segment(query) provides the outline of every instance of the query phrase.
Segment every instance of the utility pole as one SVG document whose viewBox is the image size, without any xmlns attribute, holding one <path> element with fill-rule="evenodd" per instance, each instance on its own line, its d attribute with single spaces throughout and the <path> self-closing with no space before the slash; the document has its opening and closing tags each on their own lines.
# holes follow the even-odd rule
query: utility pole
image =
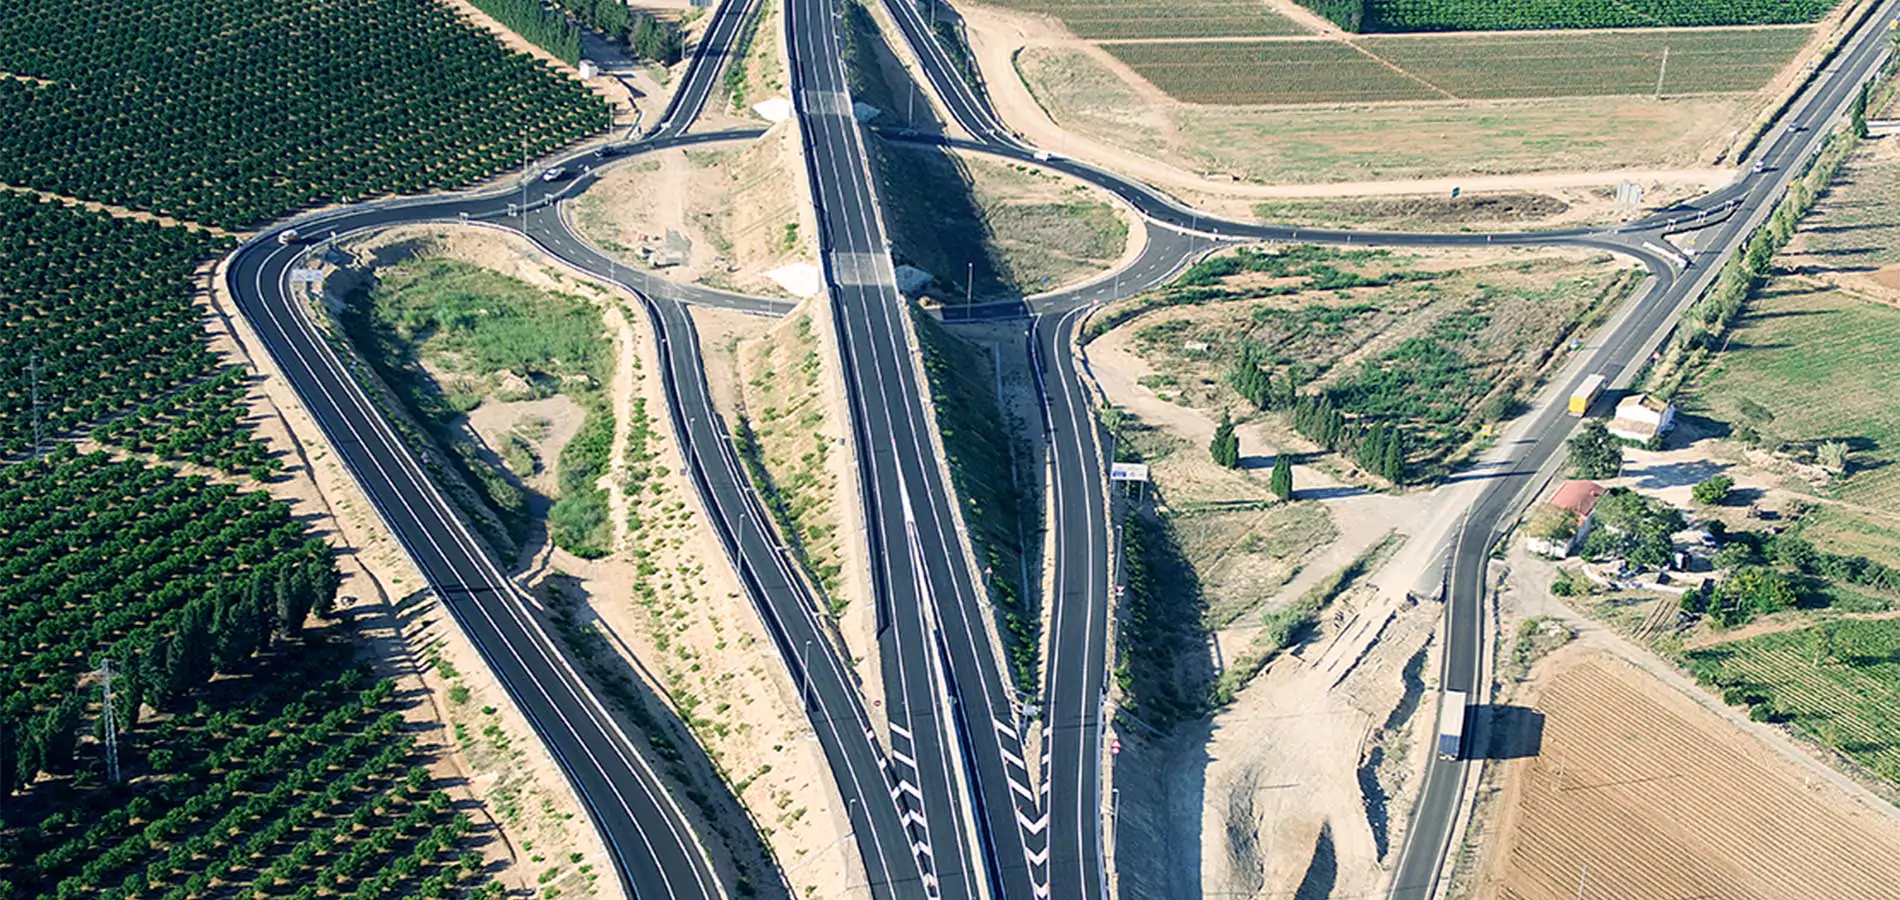
<svg viewBox="0 0 1900 900">
<path fill-rule="evenodd" d="M 524 129 L 522 136 L 523 173 L 522 180 L 521 222 L 524 235 L 527 229 L 527 196 L 530 177 L 528 154 L 528 136 Z"/>
<path fill-rule="evenodd" d="M 102 688 L 103 725 L 108 781 L 114 785 L 120 782 L 120 774 L 117 747 L 116 721 L 112 688 L 112 664 L 110 658 L 102 659 L 98 672 Z"/>
<path fill-rule="evenodd" d="M 966 315 L 973 302 L 974 270 L 974 262 L 968 263 L 968 273 L 966 279 Z"/>
<path fill-rule="evenodd" d="M 1662 95 L 1667 70 L 1667 66 L 1669 55 L 1669 47 L 1665 45 L 1663 52 L 1655 94 L 1655 99 L 1659 101 Z"/>
<path fill-rule="evenodd" d="M 32 409 L 34 439 L 33 460 L 37 463 L 41 454 L 43 438 L 41 408 L 39 390 L 39 367 L 38 354 L 29 355 L 30 394 Z"/>
</svg>

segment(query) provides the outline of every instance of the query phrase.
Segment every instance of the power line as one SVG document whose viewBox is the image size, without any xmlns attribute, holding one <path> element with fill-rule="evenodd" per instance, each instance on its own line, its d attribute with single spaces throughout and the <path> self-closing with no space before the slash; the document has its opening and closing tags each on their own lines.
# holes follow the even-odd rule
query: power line
<svg viewBox="0 0 1900 900">
<path fill-rule="evenodd" d="M 117 743 L 116 722 L 112 688 L 113 672 L 111 658 L 106 658 L 101 661 L 98 673 L 102 686 L 103 725 L 108 781 L 113 784 L 119 783 L 120 777 Z"/>
</svg>

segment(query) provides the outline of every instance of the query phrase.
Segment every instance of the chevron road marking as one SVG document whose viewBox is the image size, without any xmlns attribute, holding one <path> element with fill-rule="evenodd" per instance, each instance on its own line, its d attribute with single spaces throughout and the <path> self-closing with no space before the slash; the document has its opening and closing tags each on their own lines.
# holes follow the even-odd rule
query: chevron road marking
<svg viewBox="0 0 1900 900">
<path fill-rule="evenodd" d="M 1035 794 L 1012 778 L 1009 782 L 1011 788 L 1018 793 L 1025 799 L 1033 803 L 1036 798 Z"/>
<path fill-rule="evenodd" d="M 1050 818 L 1048 813 L 1044 813 L 1040 818 L 1032 820 L 1019 811 L 1016 816 L 1019 824 L 1021 826 L 1032 834 L 1038 834 L 1047 828 Z"/>
</svg>

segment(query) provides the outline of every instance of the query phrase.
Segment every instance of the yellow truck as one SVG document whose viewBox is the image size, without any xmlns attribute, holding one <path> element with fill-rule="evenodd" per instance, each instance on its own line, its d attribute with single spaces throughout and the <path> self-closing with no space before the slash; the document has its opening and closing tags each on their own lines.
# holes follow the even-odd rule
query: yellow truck
<svg viewBox="0 0 1900 900">
<path fill-rule="evenodd" d="M 1602 393 L 1606 385 L 1606 378 L 1600 373 L 1593 373 L 1584 379 L 1570 398 L 1568 412 L 1574 416 L 1581 417 L 1586 415 L 1591 406 Z"/>
</svg>

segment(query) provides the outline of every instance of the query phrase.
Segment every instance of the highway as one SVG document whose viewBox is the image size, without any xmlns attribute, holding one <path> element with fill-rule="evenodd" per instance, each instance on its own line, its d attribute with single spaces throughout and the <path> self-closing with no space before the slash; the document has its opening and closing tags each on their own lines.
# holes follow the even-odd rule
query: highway
<svg viewBox="0 0 1900 900">
<path fill-rule="evenodd" d="M 843 798 L 874 897 L 1106 897 L 1101 808 L 1103 719 L 1112 606 L 1105 451 L 1072 342 L 1077 325 L 1094 305 L 1163 283 L 1199 254 L 1236 241 L 1295 241 L 1363 246 L 1582 245 L 1634 255 L 1655 275 L 1654 286 L 1593 350 L 1587 370 L 1624 374 L 1715 271 L 1726 250 L 1760 219 L 1884 51 L 1890 0 L 1786 120 L 1758 151 L 1772 167 L 1691 204 L 1615 230 L 1508 234 L 1377 234 L 1289 228 L 1206 217 L 1157 190 L 1078 161 L 1044 156 L 1017 141 L 955 72 L 911 4 L 889 4 L 938 94 L 973 142 L 900 134 L 1062 171 L 1120 196 L 1147 220 L 1147 246 L 1132 266 L 1074 290 L 952 313 L 953 317 L 1032 316 L 1051 452 L 1055 578 L 1043 699 L 1046 742 L 1041 760 L 1025 760 L 1013 690 L 1005 681 L 932 432 L 903 298 L 897 293 L 860 128 L 852 119 L 833 7 L 827 0 L 792 0 L 785 11 L 794 105 L 800 117 L 830 299 L 840 338 L 870 547 L 892 747 L 880 747 L 833 632 L 771 531 L 710 401 L 684 301 L 778 316 L 791 304 L 648 280 L 585 245 L 561 219 L 559 203 L 594 183 L 591 153 L 557 161 L 579 177 L 490 193 L 369 204 L 291 222 L 310 238 L 425 220 L 516 227 L 562 262 L 637 289 L 655 325 L 671 412 L 700 499 L 800 691 Z M 522 596 L 481 549 L 309 321 L 288 285 L 302 248 L 277 246 L 272 229 L 236 251 L 227 276 L 241 310 L 377 509 L 555 755 L 602 831 L 629 892 L 638 897 L 725 897 L 685 814 L 522 606 Z M 1554 407 L 1535 412 L 1529 440 L 1494 472 L 1453 546 L 1443 685 L 1456 688 L 1480 683 L 1484 559 L 1527 482 L 1559 453 L 1571 423 Z M 1432 763 L 1392 883 L 1394 898 L 1429 898 L 1454 833 L 1467 765 Z M 620 155 L 756 136 L 756 131 L 688 135 L 752 3 L 730 0 L 720 8 L 669 109 L 639 145 L 616 145 Z M 1663 234 L 1710 224 L 1699 266 L 1685 270 Z M 1028 766 L 1042 765 L 1042 791 L 1031 792 Z"/>
<path fill-rule="evenodd" d="M 240 311 L 346 468 L 567 776 L 609 850 L 622 885 L 631 897 L 713 900 L 730 896 L 690 819 L 634 743 L 595 696 L 526 607 L 527 597 L 495 564 L 359 384 L 350 367 L 322 337 L 291 282 L 309 247 L 278 242 L 279 226 L 246 241 L 228 261 L 225 278 Z M 575 183 L 528 182 L 527 190 L 371 204 L 303 218 L 293 223 L 304 235 L 341 234 L 412 221 L 482 221 L 505 217 L 512 204 L 544 204 Z M 687 81 L 669 107 L 656 146 L 674 146 L 719 138 L 681 137 L 707 97 L 736 27 L 757 0 L 730 0 L 719 9 Z M 580 167 L 592 156 L 578 156 L 562 164 Z"/>
<path fill-rule="evenodd" d="M 1768 167 L 1704 197 L 1609 231 L 1573 230 L 1503 234 L 1399 234 L 1292 228 L 1206 217 L 1156 189 L 1077 160 L 1043 153 L 1015 138 L 957 72 L 912 2 L 885 2 L 943 109 L 973 141 L 902 131 L 888 137 L 996 155 L 1066 173 L 1112 193 L 1137 211 L 1147 223 L 1148 246 L 1124 277 L 1025 301 L 951 312 L 952 316 L 987 317 L 1026 313 L 1034 317 L 1051 451 L 1052 535 L 1056 564 L 1045 700 L 1048 742 L 1044 761 L 1051 819 L 1050 883 L 1057 898 L 1107 897 L 1100 847 L 1102 686 L 1107 666 L 1107 545 L 1113 524 L 1099 504 L 1107 466 L 1070 347 L 1079 310 L 1159 284 L 1215 243 L 1239 240 L 1375 246 L 1571 245 L 1611 250 L 1639 259 L 1654 276 L 1650 288 L 1610 333 L 1601 335 L 1584 371 L 1620 376 L 1642 361 L 1685 304 L 1701 293 L 1725 259 L 1766 215 L 1882 57 L 1894 4 L 1886 3 L 1850 40 L 1813 86 L 1793 104 L 1752 158 Z M 1557 403 L 1537 412 L 1527 433 L 1537 437 L 1519 447 L 1494 471 L 1452 547 L 1442 687 L 1469 690 L 1478 686 L 1484 626 L 1483 575 L 1491 544 L 1517 512 L 1523 488 L 1559 454 L 1574 425 Z M 1440 880 L 1461 807 L 1467 764 L 1432 760 L 1392 881 L 1393 900 L 1430 900 Z M 1696 229 L 1704 265 L 1679 276 L 1687 259 L 1667 243 L 1667 235 Z"/>
<path fill-rule="evenodd" d="M 791 0 L 786 8 L 793 103 L 802 129 L 807 177 L 818 219 L 820 254 L 841 349 L 866 525 L 892 747 L 901 787 L 921 804 L 928 837 L 919 856 L 944 897 L 1029 898 L 1044 891 L 1040 869 L 1021 836 L 1047 829 L 1032 792 L 1012 688 L 1005 682 L 984 596 L 958 521 L 954 495 L 934 437 L 919 358 L 910 333 L 909 302 L 898 292 L 862 133 L 852 111 L 835 5 L 827 0 Z"/>
</svg>

